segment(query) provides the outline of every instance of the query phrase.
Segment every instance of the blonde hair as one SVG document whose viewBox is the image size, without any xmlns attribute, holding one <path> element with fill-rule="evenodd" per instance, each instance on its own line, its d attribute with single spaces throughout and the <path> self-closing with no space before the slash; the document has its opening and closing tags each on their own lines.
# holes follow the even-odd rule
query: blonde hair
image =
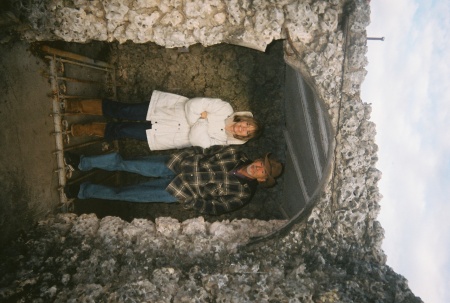
<svg viewBox="0 0 450 303">
<path fill-rule="evenodd" d="M 233 136 L 234 138 L 247 141 L 253 138 L 259 137 L 262 134 L 263 128 L 262 124 L 259 121 L 254 118 L 250 116 L 241 115 L 237 115 L 235 116 L 234 117 L 233 122 L 237 123 L 238 122 L 246 122 L 250 125 L 254 127 L 254 130 L 250 132 L 246 136 L 242 136 L 235 134 Z"/>
</svg>

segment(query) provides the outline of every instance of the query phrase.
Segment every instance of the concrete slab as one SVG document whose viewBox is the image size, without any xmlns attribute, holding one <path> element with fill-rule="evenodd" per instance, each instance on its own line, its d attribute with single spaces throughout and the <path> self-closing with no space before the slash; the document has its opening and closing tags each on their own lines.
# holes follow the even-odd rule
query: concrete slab
<svg viewBox="0 0 450 303">
<path fill-rule="evenodd" d="M 53 120 L 49 115 L 51 111 L 50 86 L 43 74 L 47 69 L 46 63 L 32 54 L 29 49 L 29 44 L 17 41 L 0 46 L 0 114 L 0 144 L 1 148 L 0 159 L 0 240 L 3 244 L 9 239 L 16 237 L 20 231 L 32 226 L 34 222 L 43 218 L 57 208 L 59 201 L 56 189 L 58 185 L 56 175 L 53 171 L 56 166 L 55 158 L 52 153 L 55 149 L 55 141 L 52 134 L 53 128 Z"/>
</svg>

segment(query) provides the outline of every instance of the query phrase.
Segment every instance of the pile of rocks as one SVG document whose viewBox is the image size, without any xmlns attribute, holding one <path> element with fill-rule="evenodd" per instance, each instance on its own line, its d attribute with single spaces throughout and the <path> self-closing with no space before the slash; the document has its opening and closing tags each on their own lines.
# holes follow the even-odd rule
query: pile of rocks
<svg viewBox="0 0 450 303">
<path fill-rule="evenodd" d="M 285 222 L 273 221 L 243 220 L 208 223 L 201 218 L 180 222 L 170 218 L 158 218 L 155 223 L 140 218 L 128 223 L 116 217 L 107 217 L 99 221 L 95 215 L 80 215 L 66 214 L 41 222 L 28 237 L 26 241 L 18 241 L 3 251 L 1 267 L 2 272 L 0 298 L 5 301 L 46 302 L 70 302 L 81 301 L 106 302 L 422 302 L 409 291 L 406 280 L 381 263 L 358 258 L 363 245 L 346 248 L 340 247 L 338 238 L 333 248 L 325 237 L 321 243 L 309 228 L 293 231 L 285 238 L 255 247 L 238 247 L 253 237 L 268 233 L 280 227 Z"/>
</svg>

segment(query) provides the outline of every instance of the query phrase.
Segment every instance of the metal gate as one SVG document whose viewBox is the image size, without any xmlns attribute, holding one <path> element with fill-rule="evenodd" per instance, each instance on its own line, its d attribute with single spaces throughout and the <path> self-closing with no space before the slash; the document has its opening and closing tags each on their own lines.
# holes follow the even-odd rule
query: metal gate
<svg viewBox="0 0 450 303">
<path fill-rule="evenodd" d="M 58 187 L 61 206 L 61 211 L 73 211 L 73 199 L 67 199 L 64 193 L 64 188 L 67 184 L 89 179 L 106 180 L 116 175 L 96 170 L 82 175 L 64 162 L 64 152 L 69 151 L 80 154 L 85 153 L 94 154 L 104 153 L 119 149 L 117 142 L 109 143 L 102 138 L 88 137 L 71 137 L 70 126 L 75 123 L 84 123 L 103 120 L 103 117 L 67 113 L 65 110 L 67 102 L 74 100 L 98 98 L 108 98 L 116 101 L 116 90 L 115 69 L 111 64 L 73 53 L 52 48 L 44 45 L 42 48 L 49 63 L 49 72 L 48 77 L 51 85 L 52 109 L 51 117 L 53 117 L 56 148 L 55 154 L 57 161 Z"/>
</svg>

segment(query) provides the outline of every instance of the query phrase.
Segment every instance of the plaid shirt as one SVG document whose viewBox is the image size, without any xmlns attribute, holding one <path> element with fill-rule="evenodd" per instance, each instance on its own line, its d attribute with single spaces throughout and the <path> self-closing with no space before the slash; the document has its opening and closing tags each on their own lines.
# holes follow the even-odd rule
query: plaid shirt
<svg viewBox="0 0 450 303">
<path fill-rule="evenodd" d="M 235 210 L 248 203 L 256 190 L 257 180 L 245 180 L 228 173 L 232 170 L 237 167 L 251 162 L 244 153 L 237 151 L 234 147 L 226 146 L 214 146 L 210 148 L 206 149 L 198 147 L 192 147 L 173 154 L 167 165 L 170 169 L 174 171 L 177 175 L 166 189 L 171 194 L 184 204 L 186 208 L 199 210 L 202 213 L 217 215 Z"/>
</svg>

